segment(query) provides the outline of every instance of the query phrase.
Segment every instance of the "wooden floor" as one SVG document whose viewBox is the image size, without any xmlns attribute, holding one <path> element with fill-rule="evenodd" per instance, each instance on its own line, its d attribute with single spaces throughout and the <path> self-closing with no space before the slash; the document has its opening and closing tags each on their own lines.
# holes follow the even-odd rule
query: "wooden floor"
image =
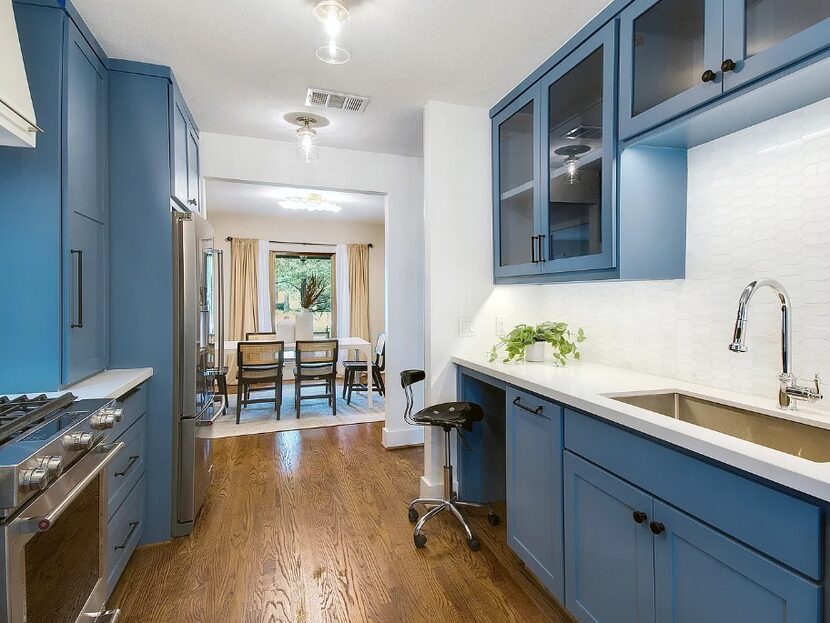
<svg viewBox="0 0 830 623">
<path fill-rule="evenodd" d="M 215 442 L 215 473 L 212 487 L 195 532 L 189 537 L 136 551 L 111 599 L 110 606 L 123 609 L 119 623 L 299 623 L 314 622 L 361 623 L 516 621 L 523 623 L 572 621 L 540 588 L 505 545 L 505 523 L 493 528 L 482 515 L 473 519 L 483 548 L 477 554 L 469 551 L 460 529 L 444 514 L 427 524 L 428 546 L 423 550 L 415 550 L 406 511 L 407 501 L 416 496 L 423 463 L 421 448 L 385 451 L 380 444 L 381 423 L 220 439 Z"/>
</svg>

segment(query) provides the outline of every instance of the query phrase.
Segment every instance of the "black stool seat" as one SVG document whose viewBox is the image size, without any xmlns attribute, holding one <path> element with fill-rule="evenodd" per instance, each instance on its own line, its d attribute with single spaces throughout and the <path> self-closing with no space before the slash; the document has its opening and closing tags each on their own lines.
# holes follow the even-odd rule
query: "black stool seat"
<svg viewBox="0 0 830 623">
<path fill-rule="evenodd" d="M 474 423 L 484 419 L 484 413 L 481 407 L 475 403 L 465 402 L 449 402 L 430 406 L 414 414 L 411 418 L 417 423 L 443 427 L 444 429 L 462 427 L 471 432 Z"/>
</svg>

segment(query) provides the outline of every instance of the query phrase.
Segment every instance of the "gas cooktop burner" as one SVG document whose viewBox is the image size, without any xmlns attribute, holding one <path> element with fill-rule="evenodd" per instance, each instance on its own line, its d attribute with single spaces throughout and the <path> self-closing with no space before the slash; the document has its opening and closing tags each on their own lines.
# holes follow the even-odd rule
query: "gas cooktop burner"
<svg viewBox="0 0 830 623">
<path fill-rule="evenodd" d="M 52 414 L 71 405 L 75 400 L 75 396 L 71 392 L 55 398 L 48 398 L 44 394 L 34 397 L 22 396 L 12 399 L 5 397 L 0 397 L 0 445 L 4 444 L 44 421 Z"/>
</svg>

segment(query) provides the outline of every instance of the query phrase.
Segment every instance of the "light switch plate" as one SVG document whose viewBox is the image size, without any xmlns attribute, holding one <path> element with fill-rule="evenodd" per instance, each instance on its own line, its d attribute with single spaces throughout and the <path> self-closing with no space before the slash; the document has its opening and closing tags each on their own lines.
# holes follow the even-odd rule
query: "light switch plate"
<svg viewBox="0 0 830 623">
<path fill-rule="evenodd" d="M 509 332 L 507 319 L 504 317 L 497 316 L 495 320 L 495 332 L 497 337 L 501 338 L 506 336 Z"/>
<path fill-rule="evenodd" d="M 459 337 L 476 337 L 476 325 L 474 319 L 468 316 L 458 316 L 458 333 Z"/>
</svg>

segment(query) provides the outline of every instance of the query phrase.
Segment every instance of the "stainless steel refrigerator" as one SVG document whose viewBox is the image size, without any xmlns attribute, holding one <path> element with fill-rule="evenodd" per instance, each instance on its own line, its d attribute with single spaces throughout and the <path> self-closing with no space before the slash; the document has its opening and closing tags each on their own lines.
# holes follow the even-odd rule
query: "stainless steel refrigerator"
<svg viewBox="0 0 830 623">
<path fill-rule="evenodd" d="M 223 399 L 214 393 L 215 376 L 223 361 L 223 253 L 215 248 L 213 226 L 197 214 L 173 212 L 173 338 L 173 425 L 174 429 L 173 536 L 190 534 L 203 504 L 210 483 L 212 466 L 212 450 L 210 428 L 226 407 Z"/>
</svg>

